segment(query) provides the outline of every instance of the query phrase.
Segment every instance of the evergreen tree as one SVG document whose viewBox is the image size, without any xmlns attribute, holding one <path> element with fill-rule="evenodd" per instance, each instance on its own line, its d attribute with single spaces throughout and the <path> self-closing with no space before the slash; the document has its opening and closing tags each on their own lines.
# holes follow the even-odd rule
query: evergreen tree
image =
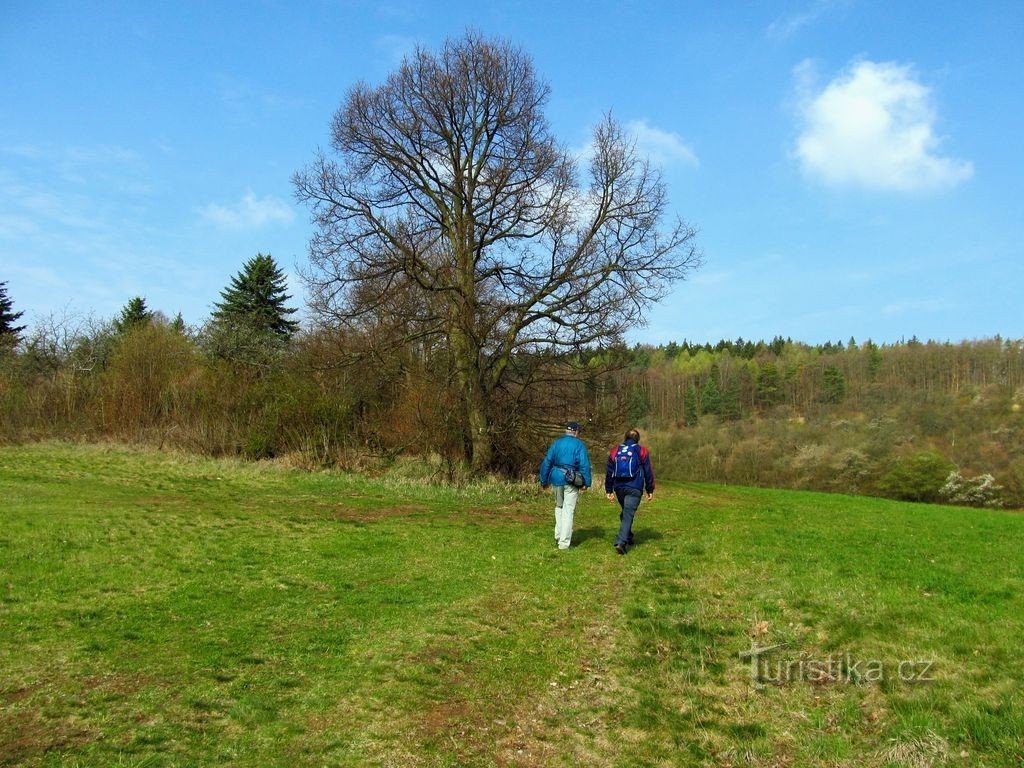
<svg viewBox="0 0 1024 768">
<path fill-rule="evenodd" d="M 25 330 L 25 326 L 15 326 L 14 323 L 22 316 L 24 312 L 13 312 L 13 301 L 8 296 L 5 282 L 0 282 L 0 350 L 7 348 L 12 348 L 17 344 L 21 330 Z"/>
<path fill-rule="evenodd" d="M 778 403 L 781 396 L 781 388 L 780 376 L 777 365 L 773 362 L 767 362 L 761 368 L 756 379 L 756 396 L 758 404 L 763 407 L 769 407 Z"/>
<path fill-rule="evenodd" d="M 697 424 L 700 411 L 699 406 L 699 394 L 695 385 L 690 384 L 686 391 L 684 402 L 684 418 L 687 426 L 694 426 Z"/>
<path fill-rule="evenodd" d="M 702 388 L 700 397 L 702 414 L 709 414 L 720 415 L 722 407 L 721 393 L 718 382 L 719 374 L 719 369 L 717 364 L 712 364 L 708 377 Z"/>
<path fill-rule="evenodd" d="M 213 318 L 215 323 L 244 328 L 255 333 L 269 333 L 281 340 L 288 340 L 298 329 L 298 324 L 287 317 L 298 310 L 284 306 L 291 297 L 286 294 L 286 278 L 271 256 L 260 253 L 245 263 L 241 272 L 231 280 L 230 286 L 220 293 L 224 301 L 217 303 Z"/>
<path fill-rule="evenodd" d="M 721 417 L 728 420 L 739 420 L 742 416 L 742 407 L 741 403 L 742 389 L 738 377 L 733 376 L 728 382 L 721 396 Z"/>
<path fill-rule="evenodd" d="M 845 396 L 846 390 L 845 378 L 841 370 L 836 365 L 829 365 L 824 368 L 823 375 L 823 398 L 824 402 L 832 404 L 838 404 L 842 402 Z"/>
<path fill-rule="evenodd" d="M 864 345 L 867 355 L 868 380 L 873 383 L 877 381 L 880 372 L 882 367 L 883 358 L 878 346 L 869 339 Z"/>
<path fill-rule="evenodd" d="M 635 387 L 631 392 L 626 407 L 626 412 L 630 424 L 640 424 L 650 411 L 650 402 L 647 393 L 640 387 Z"/>
<path fill-rule="evenodd" d="M 148 310 L 144 298 L 137 296 L 131 299 L 121 311 L 120 315 L 114 320 L 113 324 L 117 333 L 123 334 L 149 323 L 153 318 L 153 313 Z"/>
</svg>

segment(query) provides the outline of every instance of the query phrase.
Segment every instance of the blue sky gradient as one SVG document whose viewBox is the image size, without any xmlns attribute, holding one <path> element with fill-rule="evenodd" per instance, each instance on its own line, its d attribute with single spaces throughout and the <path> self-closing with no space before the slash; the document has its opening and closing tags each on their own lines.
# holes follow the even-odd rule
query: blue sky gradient
<svg viewBox="0 0 1024 768">
<path fill-rule="evenodd" d="M 311 230 L 308 211 L 294 203 L 290 177 L 328 143 L 328 123 L 351 85 L 381 82 L 417 44 L 433 48 L 468 29 L 508 39 L 529 53 L 553 91 L 546 114 L 566 147 L 583 150 L 597 121 L 610 110 L 664 174 L 673 210 L 699 229 L 706 265 L 650 313 L 650 323 L 629 340 L 650 343 L 786 336 L 815 344 L 826 341 L 1024 337 L 1020 298 L 1024 284 L 1024 125 L 1022 101 L 1024 2 L 877 2 L 870 0 L 799 0 L 775 3 L 573 2 L 211 2 L 143 3 L 10 1 L 0 4 L 0 280 L 29 323 L 66 313 L 111 318 L 136 294 L 152 308 L 200 325 L 242 264 L 258 252 L 271 253 L 290 277 L 297 307 L 304 303 L 300 272 Z"/>
</svg>

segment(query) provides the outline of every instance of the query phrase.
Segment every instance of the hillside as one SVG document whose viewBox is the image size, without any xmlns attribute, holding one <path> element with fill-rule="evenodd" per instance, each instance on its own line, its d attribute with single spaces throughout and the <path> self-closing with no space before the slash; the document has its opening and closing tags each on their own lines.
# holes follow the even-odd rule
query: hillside
<svg viewBox="0 0 1024 768">
<path fill-rule="evenodd" d="M 874 495 L 898 499 L 984 506 L 1024 507 L 1024 354 L 1021 343 L 996 339 L 955 344 L 917 341 L 885 346 L 854 342 L 810 346 L 776 338 L 772 343 L 730 342 L 699 346 L 636 347 L 623 357 L 616 389 L 617 410 L 649 429 L 662 474 L 675 479 Z"/>
<path fill-rule="evenodd" d="M 1015 685 L 1024 672 L 1017 648 L 1024 629 L 1024 570 L 1018 553 L 1024 518 L 1012 512 L 931 506 L 835 495 L 663 482 L 655 501 L 642 505 L 636 526 L 638 546 L 623 558 L 612 550 L 615 509 L 596 493 L 582 499 L 573 548 L 560 554 L 552 547 L 550 499 L 532 486 L 486 484 L 455 489 L 387 476 L 317 473 L 149 450 L 46 443 L 0 449 L 0 630 L 6 641 L 0 647 L 0 765 L 516 765 L 844 766 L 1020 765 L 1024 714 Z"/>
</svg>

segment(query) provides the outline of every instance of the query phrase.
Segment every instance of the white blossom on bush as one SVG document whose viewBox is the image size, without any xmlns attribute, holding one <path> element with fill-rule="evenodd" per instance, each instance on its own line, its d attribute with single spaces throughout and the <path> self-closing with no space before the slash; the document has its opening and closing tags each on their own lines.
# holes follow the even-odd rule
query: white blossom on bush
<svg viewBox="0 0 1024 768">
<path fill-rule="evenodd" d="M 949 474 L 944 485 L 940 490 L 941 497 L 950 503 L 978 507 L 1001 508 L 1003 504 L 1001 493 L 1003 488 L 995 482 L 995 478 L 988 473 L 972 478 L 964 478 L 959 471 L 955 470 Z"/>
</svg>

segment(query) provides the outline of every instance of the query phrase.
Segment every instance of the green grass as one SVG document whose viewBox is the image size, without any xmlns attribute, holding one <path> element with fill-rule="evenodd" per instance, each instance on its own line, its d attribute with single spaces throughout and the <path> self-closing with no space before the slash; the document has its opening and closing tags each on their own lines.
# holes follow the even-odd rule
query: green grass
<svg viewBox="0 0 1024 768">
<path fill-rule="evenodd" d="M 48 444 L 0 450 L 0 766 L 547 766 L 1019 766 L 1024 758 L 1021 639 L 1024 634 L 1024 517 L 1016 513 L 934 507 L 830 495 L 664 483 L 653 503 L 643 503 L 635 527 L 639 545 L 624 558 L 612 550 L 617 512 L 599 493 L 583 496 L 572 550 L 555 551 L 550 497 L 532 489 L 486 486 L 456 490 L 398 480 L 324 474 L 120 448 Z M 741 653 L 779 644 L 754 667 Z"/>
</svg>

